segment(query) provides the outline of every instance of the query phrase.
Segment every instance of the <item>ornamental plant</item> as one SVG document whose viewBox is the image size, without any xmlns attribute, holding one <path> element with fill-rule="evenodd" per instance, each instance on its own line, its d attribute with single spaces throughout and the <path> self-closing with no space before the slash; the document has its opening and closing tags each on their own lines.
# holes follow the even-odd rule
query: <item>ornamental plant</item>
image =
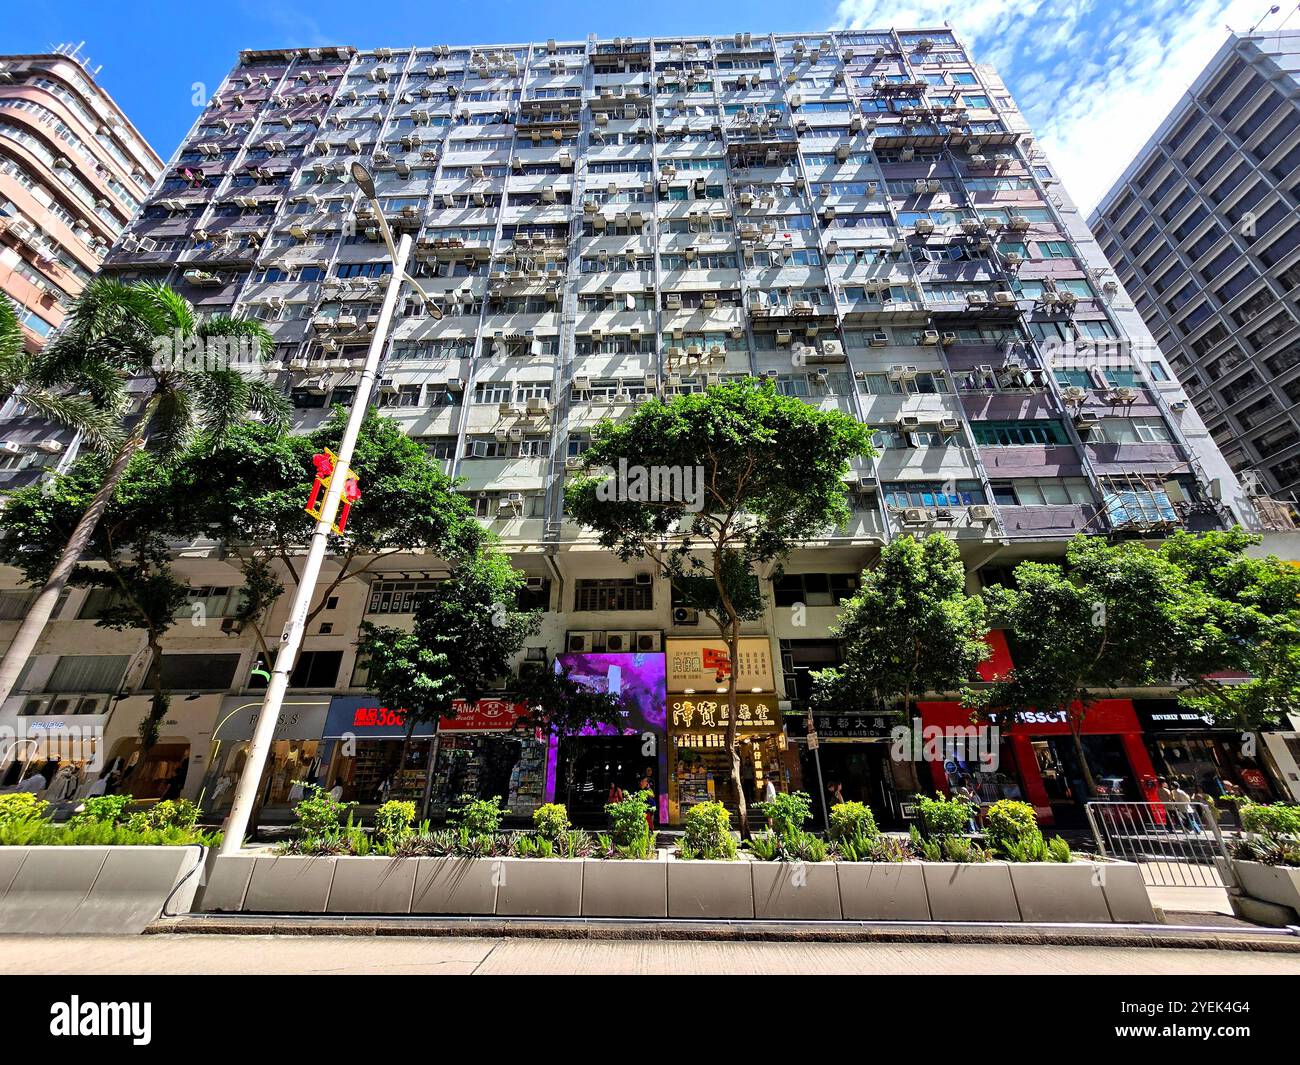
<svg viewBox="0 0 1300 1065">
<path fill-rule="evenodd" d="M 199 807 L 193 801 L 186 799 L 164 800 L 147 809 L 134 814 L 127 820 L 128 827 L 135 831 L 159 831 L 171 828 L 191 829 L 197 821 L 199 814 Z"/>
<path fill-rule="evenodd" d="M 1032 805 L 1021 801 L 1002 799 L 991 804 L 985 816 L 985 830 L 989 844 L 997 851 L 1007 844 L 1016 842 L 1038 833 L 1037 822 Z"/>
<path fill-rule="evenodd" d="M 877 836 L 879 831 L 870 807 L 861 802 L 852 801 L 834 804 L 829 813 L 829 833 L 832 840 L 837 840 L 857 837 L 870 838 Z"/>
<path fill-rule="evenodd" d="M 0 795 L 0 825 L 16 824 L 37 821 L 44 817 L 49 804 L 31 793 L 20 792 Z"/>
<path fill-rule="evenodd" d="M 534 828 L 538 836 L 554 844 L 569 832 L 570 822 L 565 805 L 558 803 L 547 803 L 537 808 L 533 815 Z"/>
<path fill-rule="evenodd" d="M 340 833 L 344 816 L 358 803 L 340 801 L 316 784 L 308 784 L 304 786 L 305 798 L 295 806 L 294 812 L 299 823 L 303 837 L 308 840 L 317 841 L 336 836 Z"/>
<path fill-rule="evenodd" d="M 492 836 L 499 830 L 502 819 L 506 812 L 500 796 L 483 799 L 461 796 L 461 806 L 453 811 L 458 828 L 471 837 Z"/>
<path fill-rule="evenodd" d="M 1240 808 L 1240 816 L 1243 829 L 1248 832 L 1265 835 L 1278 836 L 1293 836 L 1300 837 L 1300 805 L 1291 805 L 1278 802 L 1268 805 L 1255 804 L 1245 805 Z"/>
<path fill-rule="evenodd" d="M 605 810 L 611 825 L 611 842 L 618 857 L 633 858 L 649 858 L 651 849 L 651 830 L 648 815 L 652 807 L 653 795 L 650 791 L 644 790 L 636 793 L 628 793 L 618 802 L 606 804 Z"/>
<path fill-rule="evenodd" d="M 374 817 L 373 826 L 375 842 L 384 845 L 394 844 L 409 834 L 415 817 L 415 805 L 413 801 L 389 800 L 377 808 Z"/>
<path fill-rule="evenodd" d="M 126 820 L 125 810 L 133 800 L 132 795 L 102 795 L 86 799 L 79 810 L 69 822 L 75 824 L 90 822 L 96 822 L 110 824 L 119 824 Z"/>
<path fill-rule="evenodd" d="M 949 798 L 938 794 L 934 798 L 920 796 L 917 801 L 917 821 L 922 834 L 928 839 L 937 840 L 964 835 L 967 831 L 975 809 L 968 801 L 955 797 Z"/>
<path fill-rule="evenodd" d="M 811 817 L 811 803 L 809 794 L 800 791 L 792 792 L 778 793 L 774 799 L 756 804 L 756 808 L 772 821 L 772 829 L 780 837 L 786 837 L 798 832 Z"/>
<path fill-rule="evenodd" d="M 678 850 L 679 857 L 685 859 L 728 860 L 736 858 L 737 844 L 730 831 L 730 814 L 722 803 L 715 801 L 707 801 L 692 806 L 686 815 L 684 834 Z"/>
</svg>

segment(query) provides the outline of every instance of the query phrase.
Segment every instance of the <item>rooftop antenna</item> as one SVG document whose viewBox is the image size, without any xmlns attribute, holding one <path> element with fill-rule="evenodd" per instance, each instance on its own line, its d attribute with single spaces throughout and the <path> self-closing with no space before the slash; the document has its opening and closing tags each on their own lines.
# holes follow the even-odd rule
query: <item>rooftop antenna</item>
<svg viewBox="0 0 1300 1065">
<path fill-rule="evenodd" d="M 92 70 L 90 66 L 92 61 L 89 56 L 81 56 L 81 51 L 85 44 L 84 40 L 74 45 L 68 42 L 50 46 L 52 52 L 63 56 L 75 62 L 88 72 L 92 78 L 97 77 L 102 69 L 102 65 L 97 66 Z"/>
</svg>

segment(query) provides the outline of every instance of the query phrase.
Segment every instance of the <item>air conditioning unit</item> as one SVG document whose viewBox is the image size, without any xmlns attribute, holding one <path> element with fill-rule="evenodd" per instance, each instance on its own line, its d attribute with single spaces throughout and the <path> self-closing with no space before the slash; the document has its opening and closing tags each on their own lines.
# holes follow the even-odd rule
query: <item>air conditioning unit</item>
<svg viewBox="0 0 1300 1065">
<path fill-rule="evenodd" d="M 928 523 L 929 517 L 925 509 L 921 508 L 903 508 L 901 515 L 902 524 L 910 526 L 923 526 Z"/>
<path fill-rule="evenodd" d="M 626 653 L 633 650 L 633 632 L 617 631 L 615 632 L 606 632 L 604 636 L 605 652 L 610 653 Z"/>
<path fill-rule="evenodd" d="M 697 609 L 684 607 L 674 607 L 672 613 L 672 620 L 674 625 L 698 625 L 700 620 L 700 613 Z"/>
<path fill-rule="evenodd" d="M 654 631 L 650 632 L 636 632 L 634 640 L 634 650 L 639 653 L 659 653 L 662 649 L 662 633 Z"/>
<path fill-rule="evenodd" d="M 1081 402 L 1086 400 L 1088 396 L 1088 390 L 1082 386 L 1072 385 L 1062 389 L 1062 396 L 1065 400 L 1073 402 Z"/>
<path fill-rule="evenodd" d="M 922 332 L 921 337 L 921 343 L 924 345 L 937 345 L 940 341 L 940 335 L 937 330 L 927 329 Z"/>
<path fill-rule="evenodd" d="M 919 416 L 914 414 L 900 414 L 897 419 L 896 424 L 898 429 L 903 432 L 914 432 L 919 430 L 922 424 Z"/>
<path fill-rule="evenodd" d="M 996 516 L 994 508 L 988 505 L 981 504 L 971 506 L 968 511 L 972 522 L 991 523 L 995 520 Z"/>
<path fill-rule="evenodd" d="M 889 342 L 889 337 L 887 333 L 883 332 L 873 332 L 868 343 L 873 347 L 880 347 L 887 346 Z"/>
</svg>

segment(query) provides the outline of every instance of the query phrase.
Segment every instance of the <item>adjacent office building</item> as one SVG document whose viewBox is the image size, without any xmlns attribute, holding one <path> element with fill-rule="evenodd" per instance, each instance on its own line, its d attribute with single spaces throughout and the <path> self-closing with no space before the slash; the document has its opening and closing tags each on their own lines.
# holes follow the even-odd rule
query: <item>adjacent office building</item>
<svg viewBox="0 0 1300 1065">
<path fill-rule="evenodd" d="M 1058 556 L 1075 533 L 1157 538 L 1171 530 L 1257 523 L 1252 508 L 1133 306 L 1119 296 L 1097 245 L 996 72 L 978 65 L 946 27 L 900 31 L 561 41 L 481 47 L 327 48 L 243 53 L 105 264 L 116 277 L 166 280 L 203 311 L 256 315 L 276 336 L 269 366 L 306 430 L 352 399 L 391 266 L 368 203 L 348 177 L 353 159 L 371 167 L 388 223 L 415 238 L 414 276 L 442 318 L 405 296 L 387 348 L 377 402 L 456 476 L 548 612 L 524 657 L 543 662 L 559 655 L 636 695 L 638 738 L 570 737 L 559 752 L 511 731 L 512 708 L 487 701 L 416 740 L 399 766 L 402 727 L 368 697 L 354 642 L 359 621 L 398 619 L 438 586 L 436 559 L 393 556 L 344 586 L 309 632 L 274 745 L 266 808 L 285 808 L 304 779 L 343 784 L 346 798 L 431 797 L 435 815 L 460 793 L 500 794 L 517 814 L 556 794 L 597 820 L 613 779 L 627 786 L 650 772 L 668 821 L 711 793 L 728 800 L 710 627 L 654 574 L 604 552 L 564 515 L 562 483 L 602 418 L 624 419 L 650 398 L 681 395 L 733 377 L 765 376 L 783 393 L 873 426 L 881 456 L 850 471 L 851 520 L 795 552 L 763 618 L 746 624 L 742 664 L 747 780 L 798 784 L 810 753 L 788 710 L 808 694 L 810 672 L 835 661 L 835 609 L 888 539 L 941 531 L 960 544 L 976 588 L 1025 558 Z M 213 625 L 169 633 L 162 671 L 178 697 L 148 758 L 160 789 L 185 772 L 184 791 L 219 812 L 228 802 L 262 696 L 250 672 L 260 653 L 250 636 L 217 624 L 235 608 L 240 575 L 217 546 L 196 544 L 177 562 Z M 109 756 L 132 754 L 148 662 L 137 639 L 94 627 L 98 604 L 72 593 L 0 719 L 102 723 Z M 820 723 L 822 766 L 890 821 L 943 768 L 889 762 L 880 714 L 862 713 Z M 1031 798 L 1047 820 L 1071 806 L 1066 726 L 1044 720 L 980 786 Z M 1135 701 L 1117 698 L 1095 721 L 1098 766 L 1135 797 L 1153 774 Z M 958 712 L 953 701 L 928 704 L 935 721 Z M 642 732 L 663 734 L 654 756 L 642 753 Z"/>
<path fill-rule="evenodd" d="M 1300 484 L 1300 116 L 1300 30 L 1232 35 L 1100 204 L 1090 222 L 1118 276 L 1234 470 L 1253 491 L 1295 500 Z M 1262 499 L 1263 514 L 1281 513 Z"/>
<path fill-rule="evenodd" d="M 99 268 L 108 249 L 117 242 L 162 172 L 162 161 L 101 86 L 78 48 L 66 47 L 49 54 L 0 56 L 0 289 L 17 307 L 26 345 L 34 351 L 60 323 L 71 301 Z M 29 482 L 66 460 L 72 435 L 17 415 L 11 406 L 3 412 L 4 435 L 0 442 L 0 491 Z"/>
</svg>

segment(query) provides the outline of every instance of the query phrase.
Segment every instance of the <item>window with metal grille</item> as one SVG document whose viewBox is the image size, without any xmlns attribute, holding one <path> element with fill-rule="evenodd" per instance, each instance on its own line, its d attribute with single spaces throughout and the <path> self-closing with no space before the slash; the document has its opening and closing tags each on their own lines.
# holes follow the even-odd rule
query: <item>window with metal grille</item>
<svg viewBox="0 0 1300 1065">
<path fill-rule="evenodd" d="M 653 609 L 653 584 L 638 584 L 635 579 L 623 578 L 605 579 L 578 579 L 575 584 L 575 611 L 616 611 Z"/>
</svg>

